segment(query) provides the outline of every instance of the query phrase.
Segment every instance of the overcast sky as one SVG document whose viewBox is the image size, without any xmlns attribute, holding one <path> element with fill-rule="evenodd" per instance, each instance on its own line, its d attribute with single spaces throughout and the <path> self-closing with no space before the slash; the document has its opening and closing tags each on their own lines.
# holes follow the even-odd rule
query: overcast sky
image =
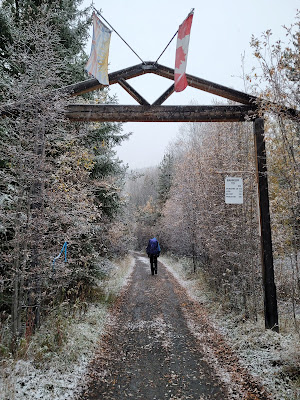
<svg viewBox="0 0 300 400">
<path fill-rule="evenodd" d="M 93 3 L 95 8 L 102 11 L 103 15 L 114 28 L 130 45 L 144 61 L 155 61 L 193 7 L 195 9 L 191 33 L 186 73 L 239 90 L 244 91 L 244 84 L 242 78 L 242 55 L 245 54 L 245 65 L 248 72 L 254 64 L 253 54 L 249 44 L 252 34 L 258 38 L 267 28 L 272 30 L 274 38 L 284 40 L 285 32 L 282 26 L 295 22 L 296 13 L 300 6 L 299 0 L 252 0 L 247 2 L 239 0 L 212 0 L 208 1 L 186 0 L 153 0 L 149 1 L 133 0 L 97 0 Z M 180 123 L 123 123 L 124 132 L 133 132 L 130 139 L 117 149 L 117 155 L 131 168 L 138 168 L 159 164 L 170 141 L 177 136 Z M 127 81 L 151 104 L 173 83 L 169 80 L 152 74 L 148 74 Z M 139 59 L 121 40 L 113 31 L 111 38 L 109 57 L 109 73 L 141 63 Z M 185 105 L 195 102 L 199 104 L 211 104 L 216 97 L 201 91 L 188 87 L 182 92 L 173 94 L 164 104 L 169 105 Z M 159 64 L 174 68 L 176 45 L 176 37 L 160 60 Z M 109 91 L 117 96 L 119 104 L 137 104 L 133 98 L 117 85 L 112 85 Z M 86 52 L 90 52 L 90 40 Z M 84 5 L 91 4 L 85 0 Z"/>
</svg>

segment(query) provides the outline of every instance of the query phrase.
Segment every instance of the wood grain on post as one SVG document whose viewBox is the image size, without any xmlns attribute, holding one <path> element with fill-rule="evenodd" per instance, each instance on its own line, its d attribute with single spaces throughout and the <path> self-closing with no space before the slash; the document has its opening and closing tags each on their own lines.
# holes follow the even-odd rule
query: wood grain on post
<svg viewBox="0 0 300 400">
<path fill-rule="evenodd" d="M 257 180 L 258 184 L 258 196 L 260 217 L 261 237 L 262 269 L 263 284 L 264 290 L 265 324 L 266 328 L 279 332 L 278 319 L 277 297 L 274 276 L 273 256 L 271 230 L 270 209 L 269 201 L 268 184 L 267 167 L 266 152 L 264 136 L 264 121 L 261 117 L 254 120 L 254 135 L 256 155 Z"/>
</svg>

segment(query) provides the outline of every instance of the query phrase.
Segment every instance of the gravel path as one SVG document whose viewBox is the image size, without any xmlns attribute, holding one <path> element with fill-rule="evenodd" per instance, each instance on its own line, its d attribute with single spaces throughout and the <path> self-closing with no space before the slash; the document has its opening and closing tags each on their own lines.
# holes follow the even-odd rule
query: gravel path
<svg viewBox="0 0 300 400">
<path fill-rule="evenodd" d="M 80 400 L 112 399 L 121 400 L 128 398 L 156 400 L 171 399 L 175 400 L 196 399 L 248 399 L 261 400 L 270 399 L 263 389 L 239 364 L 237 358 L 227 345 L 225 339 L 212 327 L 204 308 L 188 296 L 185 290 L 168 271 L 162 263 L 158 263 L 158 275 L 151 276 L 149 260 L 136 254 L 136 264 L 130 281 L 114 307 L 110 324 L 101 340 L 99 349 L 89 368 L 89 372 L 81 389 Z"/>
</svg>

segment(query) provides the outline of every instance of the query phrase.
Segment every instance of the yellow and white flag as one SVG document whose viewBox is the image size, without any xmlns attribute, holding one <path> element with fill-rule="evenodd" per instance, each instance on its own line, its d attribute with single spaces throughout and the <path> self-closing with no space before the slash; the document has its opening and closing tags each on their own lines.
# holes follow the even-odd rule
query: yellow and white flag
<svg viewBox="0 0 300 400">
<path fill-rule="evenodd" d="M 102 84 L 105 85 L 109 85 L 108 72 L 108 60 L 111 32 L 100 20 L 93 12 L 93 35 L 91 51 L 89 59 L 85 67 L 85 70 Z"/>
</svg>

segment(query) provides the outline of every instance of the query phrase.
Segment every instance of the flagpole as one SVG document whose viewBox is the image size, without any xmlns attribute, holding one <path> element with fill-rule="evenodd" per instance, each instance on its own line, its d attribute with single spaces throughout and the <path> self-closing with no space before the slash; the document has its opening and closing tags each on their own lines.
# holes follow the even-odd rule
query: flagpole
<svg viewBox="0 0 300 400">
<path fill-rule="evenodd" d="M 171 39 L 165 48 L 155 62 L 156 65 L 158 61 L 164 53 L 170 44 L 177 34 L 178 33 L 178 29 Z"/>
<path fill-rule="evenodd" d="M 177 34 L 179 29 L 178 29 L 173 36 L 169 42 L 160 55 L 155 62 L 156 65 L 158 61 L 159 60 L 166 50 Z M 187 18 L 192 14 L 194 13 L 194 8 L 192 8 L 187 17 Z"/>
<path fill-rule="evenodd" d="M 140 60 L 144 65 L 145 63 L 142 59 L 132 48 L 122 37 L 112 26 L 103 16 L 93 5 L 94 12 L 95 10 L 97 13 L 109 26 L 120 38 L 131 50 Z"/>
</svg>

